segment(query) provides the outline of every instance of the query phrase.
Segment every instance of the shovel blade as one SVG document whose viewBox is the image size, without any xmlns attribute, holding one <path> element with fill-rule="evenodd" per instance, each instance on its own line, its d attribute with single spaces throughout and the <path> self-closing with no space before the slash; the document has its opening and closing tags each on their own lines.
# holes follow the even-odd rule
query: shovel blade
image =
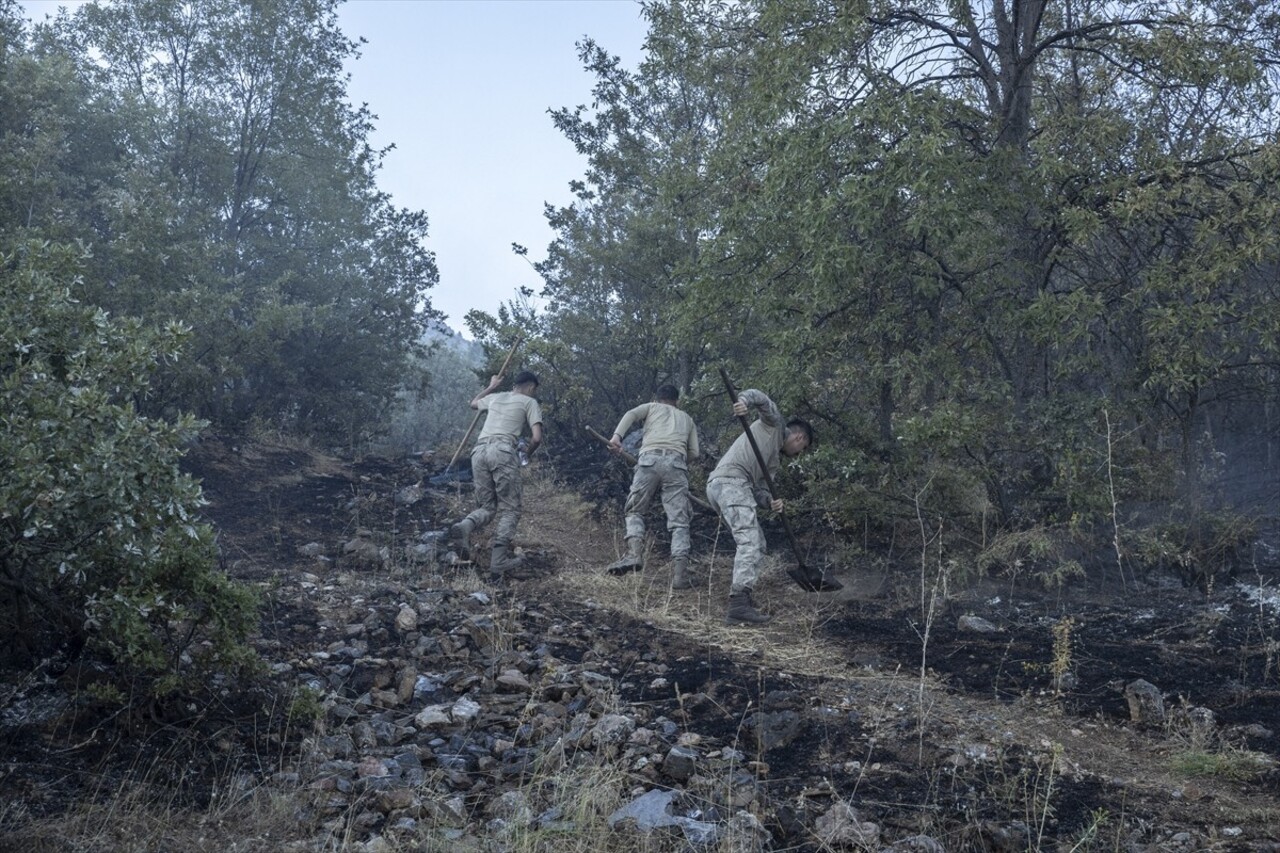
<svg viewBox="0 0 1280 853">
<path fill-rule="evenodd" d="M 788 570 L 787 575 L 806 591 L 815 592 L 828 592 L 837 591 L 843 588 L 843 584 L 833 578 L 829 578 L 820 572 L 812 571 L 804 567 L 799 567 Z"/>
</svg>

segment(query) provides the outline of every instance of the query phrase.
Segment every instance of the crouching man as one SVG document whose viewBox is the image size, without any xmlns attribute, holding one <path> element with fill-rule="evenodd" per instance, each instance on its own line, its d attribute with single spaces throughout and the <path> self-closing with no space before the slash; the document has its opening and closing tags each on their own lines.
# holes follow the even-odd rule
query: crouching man
<svg viewBox="0 0 1280 853">
<path fill-rule="evenodd" d="M 765 540 L 757 515 L 757 508 L 770 508 L 777 513 L 783 511 L 783 501 L 770 494 L 765 484 L 765 475 L 744 431 L 728 449 L 708 478 L 707 498 L 733 534 L 735 552 L 726 624 L 762 624 L 771 620 L 770 616 L 758 610 L 752 596 L 765 549 Z M 733 407 L 734 416 L 745 417 L 752 406 L 757 409 L 760 417 L 749 428 L 767 468 L 770 481 L 777 470 L 781 456 L 798 457 L 811 446 L 814 434 L 810 424 L 797 418 L 784 423 L 779 409 L 767 395 L 757 389 L 748 389 L 741 392 Z"/>
</svg>

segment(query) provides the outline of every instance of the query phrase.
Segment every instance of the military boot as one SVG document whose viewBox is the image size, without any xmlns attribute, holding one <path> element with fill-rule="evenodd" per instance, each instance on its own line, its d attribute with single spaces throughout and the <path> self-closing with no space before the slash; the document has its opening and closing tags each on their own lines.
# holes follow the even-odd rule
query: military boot
<svg viewBox="0 0 1280 853">
<path fill-rule="evenodd" d="M 630 537 L 626 539 L 627 547 L 627 554 L 617 561 L 609 565 L 606 570 L 610 575 L 622 575 L 642 569 L 643 565 L 642 553 L 643 541 L 642 537 Z"/>
<path fill-rule="evenodd" d="M 471 557 L 470 544 L 470 536 L 474 529 L 474 522 L 468 517 L 450 526 L 449 535 L 450 542 L 454 545 L 460 559 L 464 561 L 470 561 Z"/>
<path fill-rule="evenodd" d="M 489 580 L 493 583 L 498 583 L 502 581 L 506 572 L 519 568 L 522 564 L 521 558 L 511 553 L 509 544 L 493 544 L 491 552 Z"/>
<path fill-rule="evenodd" d="M 731 592 L 729 599 L 729 604 L 725 619 L 725 625 L 746 624 L 761 624 L 769 622 L 772 617 L 759 611 L 754 604 L 750 589 L 745 589 L 738 592 Z"/>
<path fill-rule="evenodd" d="M 686 590 L 692 588 L 693 584 L 689 571 L 689 559 L 687 555 L 682 555 L 674 558 L 671 586 L 672 590 Z"/>
</svg>

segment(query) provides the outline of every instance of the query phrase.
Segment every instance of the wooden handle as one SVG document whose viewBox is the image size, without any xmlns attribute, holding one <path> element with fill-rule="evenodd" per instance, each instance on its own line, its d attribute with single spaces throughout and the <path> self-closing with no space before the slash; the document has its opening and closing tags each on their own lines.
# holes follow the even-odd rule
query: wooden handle
<svg viewBox="0 0 1280 853">
<path fill-rule="evenodd" d="M 444 474 L 450 472 L 457 459 L 468 442 L 483 412 L 477 411 L 463 438 L 445 470 Z M 522 336 L 518 337 L 506 357 L 498 373 L 500 379 L 504 377 L 510 362 L 523 340 Z"/>
<path fill-rule="evenodd" d="M 602 443 L 611 448 L 613 447 L 610 441 L 588 424 L 584 428 L 590 435 Z M 637 465 L 637 458 L 624 450 L 618 450 L 618 454 L 631 465 Z"/>
</svg>

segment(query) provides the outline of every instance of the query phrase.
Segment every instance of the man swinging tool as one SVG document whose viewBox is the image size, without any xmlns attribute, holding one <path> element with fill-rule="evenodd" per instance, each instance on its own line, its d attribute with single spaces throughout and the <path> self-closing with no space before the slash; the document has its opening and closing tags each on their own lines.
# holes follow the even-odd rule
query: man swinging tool
<svg viewBox="0 0 1280 853">
<path fill-rule="evenodd" d="M 622 455 L 622 439 L 635 422 L 644 422 L 644 433 L 629 494 L 624 507 L 626 555 L 606 568 L 610 574 L 619 575 L 642 569 L 645 528 L 643 514 L 660 489 L 670 535 L 673 562 L 672 589 L 683 590 L 693 587 L 689 569 L 691 508 L 688 484 L 688 462 L 701 454 L 695 423 L 690 416 L 678 408 L 678 390 L 669 384 L 657 389 L 654 401 L 634 407 L 623 415 L 609 442 L 610 450 Z"/>
<path fill-rule="evenodd" d="M 512 391 L 494 393 L 502 381 L 502 374 L 494 375 L 489 384 L 471 400 L 471 408 L 489 413 L 471 456 L 477 508 L 450 528 L 450 537 L 464 558 L 469 558 L 470 535 L 496 517 L 496 523 L 491 545 L 490 582 L 500 582 L 507 571 L 517 569 L 520 559 L 511 554 L 511 545 L 520 517 L 522 484 L 517 443 L 526 425 L 532 433 L 526 450 L 531 457 L 543 440 L 542 415 L 536 396 L 539 383 L 536 374 L 523 370 L 514 377 Z"/>
</svg>

